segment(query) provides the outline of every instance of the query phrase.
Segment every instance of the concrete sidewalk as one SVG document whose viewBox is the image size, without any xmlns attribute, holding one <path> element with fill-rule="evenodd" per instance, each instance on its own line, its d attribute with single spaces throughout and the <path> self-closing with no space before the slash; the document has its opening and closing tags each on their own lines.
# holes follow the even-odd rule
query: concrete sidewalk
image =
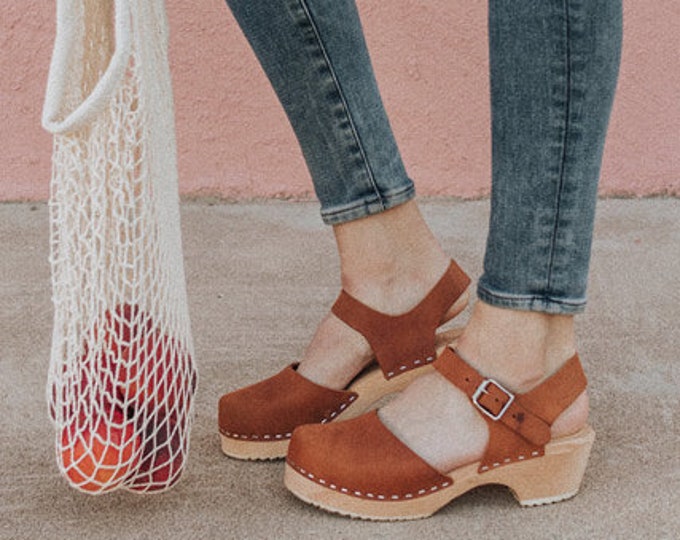
<svg viewBox="0 0 680 540">
<path fill-rule="evenodd" d="M 282 462 L 255 463 L 234 461 L 221 455 L 216 428 L 216 404 L 220 394 L 270 375 L 297 358 L 338 292 L 338 265 L 331 232 L 320 224 L 316 205 L 307 203 L 218 204 L 187 202 L 182 207 L 184 242 L 192 322 L 201 379 L 189 467 L 182 481 L 166 495 L 142 496 L 121 492 L 95 497 L 76 492 L 59 476 L 54 457 L 54 434 L 46 412 L 44 392 L 50 344 L 52 311 L 48 257 L 48 214 L 46 204 L 0 204 L 0 348 L 1 451 L 0 504 L 0 537 L 4 539 L 253 538 L 431 539 L 530 538 L 680 538 L 680 292 L 680 200 L 604 200 L 600 204 L 593 254 L 589 310 L 579 318 L 580 350 L 591 384 L 592 423 L 598 435 L 581 493 L 569 502 L 523 510 L 503 487 L 484 487 L 464 495 L 428 520 L 396 523 L 361 522 L 323 513 L 297 500 L 282 487 Z M 446 248 L 473 277 L 480 274 L 488 213 L 488 201 L 454 202 L 424 202 L 424 214 Z"/>
</svg>

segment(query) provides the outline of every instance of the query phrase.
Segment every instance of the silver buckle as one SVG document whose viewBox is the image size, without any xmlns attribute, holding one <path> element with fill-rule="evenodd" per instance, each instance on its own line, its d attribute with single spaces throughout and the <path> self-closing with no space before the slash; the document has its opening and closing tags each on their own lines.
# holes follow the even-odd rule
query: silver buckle
<svg viewBox="0 0 680 540">
<path fill-rule="evenodd" d="M 476 390 L 472 397 L 472 401 L 480 411 L 495 421 L 499 420 L 505 413 L 513 402 L 515 398 L 514 394 L 510 392 L 493 379 L 485 379 Z M 481 395 L 487 393 L 486 388 L 491 384 L 492 384 L 501 390 L 508 398 L 508 400 L 501 410 L 497 415 L 492 414 L 492 413 L 480 404 L 478 400 Z"/>
</svg>

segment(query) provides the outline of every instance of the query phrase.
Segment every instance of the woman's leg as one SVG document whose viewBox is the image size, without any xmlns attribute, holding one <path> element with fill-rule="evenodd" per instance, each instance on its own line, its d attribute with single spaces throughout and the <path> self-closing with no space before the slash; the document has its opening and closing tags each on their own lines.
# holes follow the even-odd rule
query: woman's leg
<svg viewBox="0 0 680 540">
<path fill-rule="evenodd" d="M 300 144 L 320 202 L 323 221 L 333 226 L 341 264 L 341 285 L 346 292 L 378 311 L 389 314 L 403 313 L 418 304 L 446 270 L 449 261 L 428 229 L 414 201 L 414 187 L 405 170 L 380 98 L 354 0 L 226 0 L 250 43 L 285 109 Z M 337 389 L 343 388 L 371 359 L 371 349 L 364 338 L 330 312 L 319 326 L 301 361 L 298 372 L 318 384 Z"/>
<path fill-rule="evenodd" d="M 621 0 L 563 0 L 516 2 L 492 0 L 490 4 L 489 32 L 493 146 L 492 210 L 482 279 L 477 290 L 481 299 L 495 306 L 560 314 L 574 314 L 583 310 L 584 305 L 599 173 L 608 121 L 618 73 L 621 27 Z"/>
<path fill-rule="evenodd" d="M 493 147 L 492 211 L 483 274 L 478 286 L 479 302 L 457 346 L 457 352 L 478 370 L 516 392 L 528 391 L 560 368 L 576 351 L 573 315 L 584 309 L 594 214 L 601 157 L 619 65 L 621 30 L 621 0 L 565 0 L 514 2 L 506 0 L 490 0 L 489 24 Z M 441 471 L 481 457 L 488 437 L 485 424 L 473 410 L 466 397 L 438 374 L 417 381 L 401 396 L 381 411 L 381 419 L 407 444 Z M 587 421 L 588 403 L 585 393 L 552 425 L 555 437 L 578 430 Z"/>
<path fill-rule="evenodd" d="M 354 0 L 226 0 L 257 56 L 285 110 L 297 137 L 312 177 L 324 221 L 333 225 L 376 214 L 414 198 L 414 187 L 403 166 L 376 84 Z"/>
</svg>

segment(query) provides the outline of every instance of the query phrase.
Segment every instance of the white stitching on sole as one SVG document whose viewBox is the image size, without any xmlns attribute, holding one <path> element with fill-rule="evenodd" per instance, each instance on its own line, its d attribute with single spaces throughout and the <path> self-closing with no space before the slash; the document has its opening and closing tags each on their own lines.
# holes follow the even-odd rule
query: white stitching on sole
<svg viewBox="0 0 680 540">
<path fill-rule="evenodd" d="M 319 484 L 334 490 L 338 490 L 345 494 L 359 498 L 363 498 L 383 500 L 391 500 L 396 501 L 404 499 L 411 499 L 423 495 L 435 492 L 441 489 L 443 489 L 452 485 L 450 481 L 443 482 L 439 485 L 435 485 L 429 488 L 419 490 L 416 495 L 409 493 L 403 495 L 391 494 L 393 495 L 381 494 L 375 494 L 371 492 L 363 493 L 360 491 L 345 487 L 335 485 L 327 480 L 317 477 L 298 466 L 289 460 L 288 464 L 294 468 L 297 472 Z"/>
<path fill-rule="evenodd" d="M 441 489 L 445 489 L 453 484 L 449 481 L 442 482 L 441 484 L 418 490 L 417 494 L 409 493 L 402 496 L 398 495 L 375 494 L 371 492 L 363 493 L 359 491 L 344 487 L 339 487 L 332 483 L 327 484 L 328 481 L 314 476 L 292 462 L 288 459 L 288 464 L 292 466 L 296 471 L 322 485 L 329 487 L 334 490 L 338 490 L 346 494 L 360 498 L 384 500 L 393 500 L 410 499 L 436 492 Z M 504 464 L 511 462 L 511 458 L 505 458 L 504 463 L 494 463 L 492 467 L 498 467 Z M 480 467 L 480 472 L 484 472 L 489 470 L 488 466 Z M 533 457 L 541 456 L 540 452 L 536 451 L 531 453 Z M 516 460 L 521 461 L 527 458 L 523 455 L 519 455 Z"/>
</svg>

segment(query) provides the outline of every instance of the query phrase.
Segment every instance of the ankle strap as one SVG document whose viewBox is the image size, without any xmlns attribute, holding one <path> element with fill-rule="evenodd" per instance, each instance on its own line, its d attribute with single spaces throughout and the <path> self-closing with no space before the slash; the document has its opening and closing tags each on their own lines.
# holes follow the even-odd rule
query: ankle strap
<svg viewBox="0 0 680 540">
<path fill-rule="evenodd" d="M 554 374 L 538 386 L 527 393 L 514 394 L 492 379 L 484 377 L 468 364 L 455 352 L 447 347 L 435 364 L 435 368 L 453 384 L 467 394 L 473 404 L 482 414 L 489 428 L 489 443 L 479 472 L 514 461 L 543 455 L 545 445 L 550 441 L 551 435 L 550 427 L 557 417 L 585 390 L 587 381 L 579 360 L 578 355 L 574 355 Z"/>
<path fill-rule="evenodd" d="M 452 260 L 447 270 L 434 287 L 418 305 L 407 313 L 395 316 L 387 315 L 372 309 L 342 290 L 332 309 L 333 314 L 365 337 L 372 349 L 385 377 L 389 379 L 406 371 L 434 361 L 436 356 L 435 345 L 435 331 L 441 325 L 443 316 L 468 287 L 471 280 L 455 262 Z"/>
</svg>

